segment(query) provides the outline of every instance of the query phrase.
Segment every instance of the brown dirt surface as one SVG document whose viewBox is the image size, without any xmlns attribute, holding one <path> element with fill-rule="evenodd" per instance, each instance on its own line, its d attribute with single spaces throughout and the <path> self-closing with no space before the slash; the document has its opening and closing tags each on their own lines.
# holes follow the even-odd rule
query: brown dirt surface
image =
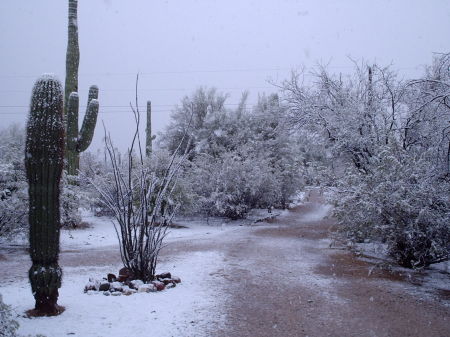
<svg viewBox="0 0 450 337">
<path fill-rule="evenodd" d="M 220 337 L 269 336 L 416 336 L 450 336 L 450 304 L 445 292 L 437 290 L 431 294 L 421 290 L 419 285 L 411 284 L 402 273 L 386 271 L 355 257 L 350 251 L 330 249 L 329 233 L 333 228 L 333 220 L 321 219 L 309 215 L 320 213 L 321 199 L 314 193 L 309 202 L 270 222 L 269 226 L 249 232 L 226 247 L 230 265 L 224 273 L 228 279 L 226 290 L 229 296 L 226 328 L 215 335 Z"/>
</svg>

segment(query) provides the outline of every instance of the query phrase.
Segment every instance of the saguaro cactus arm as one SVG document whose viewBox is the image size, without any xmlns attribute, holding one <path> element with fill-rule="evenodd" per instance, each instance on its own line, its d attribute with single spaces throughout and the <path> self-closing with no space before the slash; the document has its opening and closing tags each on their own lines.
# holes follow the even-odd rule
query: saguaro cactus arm
<svg viewBox="0 0 450 337">
<path fill-rule="evenodd" d="M 91 143 L 93 136 L 97 118 L 99 107 L 99 103 L 97 99 L 92 99 L 88 105 L 86 114 L 83 120 L 82 128 L 81 128 L 77 146 L 77 152 L 83 152 L 88 148 Z"/>
<path fill-rule="evenodd" d="M 69 101 L 67 105 L 67 136 L 66 134 L 67 140 L 66 139 L 67 147 L 67 151 L 75 151 L 77 146 L 78 138 L 78 124 L 79 102 L 79 98 L 78 93 L 72 92 L 69 97 Z"/>
<path fill-rule="evenodd" d="M 54 315 L 60 313 L 62 308 L 57 305 L 58 290 L 61 285 L 61 279 L 62 271 L 58 264 L 60 225 L 60 180 L 62 173 L 64 158 L 64 133 L 62 84 L 51 76 L 44 76 L 35 83 L 33 90 L 28 121 L 25 154 L 25 163 L 27 179 L 29 184 L 29 193 L 30 255 L 33 264 L 29 271 L 29 277 L 36 303 L 34 315 Z"/>
</svg>

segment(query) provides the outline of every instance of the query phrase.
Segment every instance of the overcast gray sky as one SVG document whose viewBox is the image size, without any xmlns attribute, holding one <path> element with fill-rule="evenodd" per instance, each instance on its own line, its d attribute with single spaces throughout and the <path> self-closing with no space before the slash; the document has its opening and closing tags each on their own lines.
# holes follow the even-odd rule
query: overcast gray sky
<svg viewBox="0 0 450 337">
<path fill-rule="evenodd" d="M 127 143 L 134 123 L 127 104 L 134 99 L 134 84 L 136 72 L 140 73 L 139 99 L 142 107 L 149 98 L 154 106 L 154 128 L 160 132 L 168 122 L 171 108 L 185 95 L 191 93 L 200 85 L 213 86 L 231 95 L 228 101 L 230 108 L 237 102 L 243 90 L 251 91 L 250 102 L 255 102 L 258 93 L 276 91 L 267 83 L 268 78 L 279 82 L 288 77 L 289 71 L 302 65 L 311 66 L 318 62 L 329 63 L 331 71 L 346 72 L 353 66 L 348 57 L 386 64 L 393 63 L 400 73 L 407 77 L 420 75 L 424 65 L 431 62 L 433 52 L 450 51 L 450 1 L 446 0 L 344 0 L 340 1 L 310 0 L 115 0 L 79 0 L 78 16 L 81 59 L 79 73 L 80 100 L 84 106 L 89 84 L 97 84 L 100 89 L 100 110 L 99 121 L 104 120 L 116 143 L 123 149 Z M 14 122 L 25 123 L 32 85 L 41 73 L 55 73 L 63 82 L 65 74 L 65 55 L 67 39 L 67 0 L 0 0 L 0 125 L 5 126 Z M 97 127 L 92 148 L 101 147 L 102 129 Z"/>
</svg>

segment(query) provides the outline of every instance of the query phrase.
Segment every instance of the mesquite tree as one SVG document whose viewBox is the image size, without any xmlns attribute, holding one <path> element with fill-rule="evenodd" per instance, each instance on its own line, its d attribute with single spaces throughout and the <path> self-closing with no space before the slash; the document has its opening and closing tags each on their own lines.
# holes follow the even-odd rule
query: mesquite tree
<svg viewBox="0 0 450 337">
<path fill-rule="evenodd" d="M 85 117 L 80 132 L 78 128 L 79 102 L 78 95 L 78 71 L 80 54 L 79 50 L 77 16 L 77 0 L 69 0 L 68 23 L 68 41 L 66 57 L 66 70 L 64 112 L 66 120 L 66 132 L 67 136 L 66 145 L 67 169 L 68 175 L 77 175 L 79 167 L 79 154 L 87 149 L 91 143 L 96 123 L 99 108 L 98 97 L 98 86 L 90 86 Z"/>
<path fill-rule="evenodd" d="M 60 181 L 63 169 L 64 153 L 63 95 L 61 82 L 50 76 L 44 76 L 35 83 L 32 94 L 29 119 L 28 118 L 25 154 L 25 162 L 27 179 L 29 184 L 29 195 L 30 253 L 33 265 L 28 272 L 33 294 L 36 300 L 35 309 L 37 315 L 54 315 L 61 312 L 62 308 L 57 305 L 58 291 L 61 285 L 62 271 L 58 264 L 60 227 Z"/>
</svg>

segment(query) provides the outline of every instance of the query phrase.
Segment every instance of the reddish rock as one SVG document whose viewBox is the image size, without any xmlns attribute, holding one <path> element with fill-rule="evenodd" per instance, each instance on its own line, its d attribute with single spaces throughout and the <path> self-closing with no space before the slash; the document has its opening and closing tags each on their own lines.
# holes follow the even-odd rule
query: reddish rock
<svg viewBox="0 0 450 337">
<path fill-rule="evenodd" d="M 179 277 L 173 276 L 175 277 L 172 277 L 173 282 L 177 283 L 181 283 L 181 279 Z"/>
<path fill-rule="evenodd" d="M 163 284 L 167 285 L 171 283 L 174 283 L 173 279 L 169 278 L 163 278 L 165 279 L 160 279 L 160 282 L 165 283 Z"/>
<path fill-rule="evenodd" d="M 162 273 L 158 275 L 156 275 L 157 280 L 158 279 L 170 279 L 171 277 L 171 273 L 169 272 L 164 272 L 166 273 Z"/>
<path fill-rule="evenodd" d="M 118 281 L 121 282 L 129 281 L 133 279 L 134 277 L 133 272 L 127 268 L 125 267 L 121 269 L 120 268 Z"/>
<path fill-rule="evenodd" d="M 107 275 L 107 279 L 109 283 L 115 282 L 117 281 L 117 277 L 114 274 L 110 273 Z"/>
<path fill-rule="evenodd" d="M 165 284 L 162 282 L 157 281 L 153 281 L 152 284 L 156 287 L 157 291 L 161 291 L 165 289 Z"/>
</svg>

